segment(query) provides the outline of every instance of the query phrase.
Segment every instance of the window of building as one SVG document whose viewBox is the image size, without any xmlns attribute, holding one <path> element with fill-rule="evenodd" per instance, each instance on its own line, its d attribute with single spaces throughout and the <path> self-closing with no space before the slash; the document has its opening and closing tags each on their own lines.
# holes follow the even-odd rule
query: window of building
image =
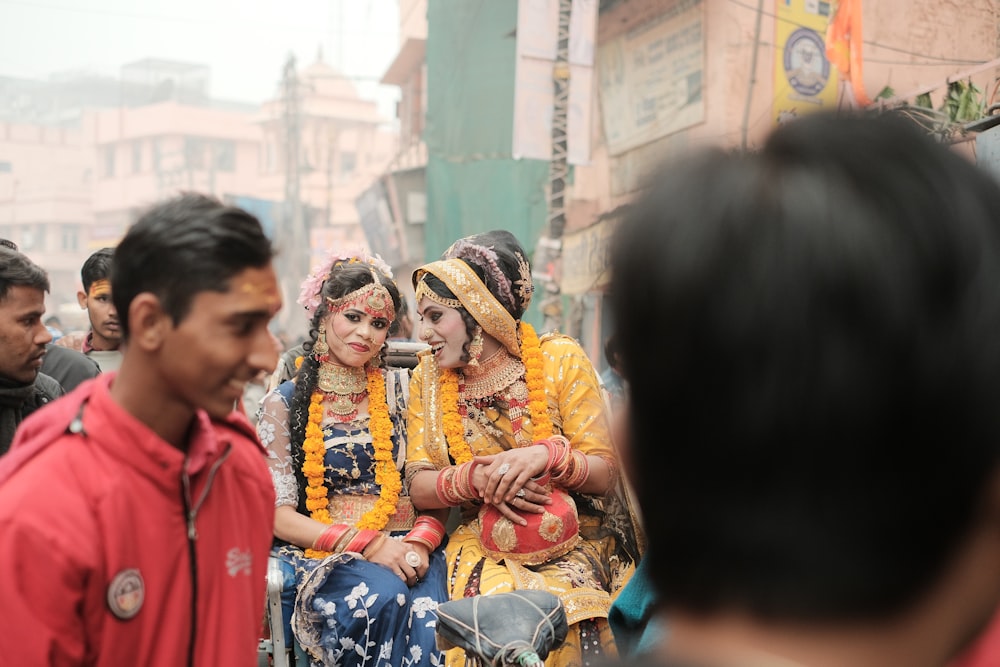
<svg viewBox="0 0 1000 667">
<path fill-rule="evenodd" d="M 152 139 L 151 151 L 152 153 L 152 170 L 157 173 L 160 171 L 162 154 L 160 139 Z"/>
<path fill-rule="evenodd" d="M 204 141 L 198 138 L 190 137 L 186 137 L 184 146 L 186 167 L 190 169 L 203 169 L 205 166 L 205 145 Z"/>
<path fill-rule="evenodd" d="M 215 169 L 224 172 L 231 172 L 235 171 L 235 141 L 217 141 L 215 147 Z"/>
<path fill-rule="evenodd" d="M 142 168 L 142 144 L 139 140 L 132 143 L 132 173 L 139 173 Z"/>
<path fill-rule="evenodd" d="M 61 250 L 69 252 L 76 252 L 79 248 L 79 226 L 72 224 L 63 224 L 61 232 Z"/>
<path fill-rule="evenodd" d="M 27 251 L 31 250 L 38 251 L 45 250 L 45 230 L 43 225 L 36 226 L 23 226 L 21 233 L 21 237 L 18 243 L 22 251 Z"/>
<path fill-rule="evenodd" d="M 357 157 L 355 152 L 342 152 L 340 155 L 340 174 L 342 179 L 348 179 L 353 175 L 356 168 Z"/>
<path fill-rule="evenodd" d="M 0 173 L 12 173 L 12 163 L 8 161 L 4 161 L 0 160 Z"/>
<path fill-rule="evenodd" d="M 104 177 L 109 178 L 115 176 L 115 145 L 104 147 Z"/>
</svg>

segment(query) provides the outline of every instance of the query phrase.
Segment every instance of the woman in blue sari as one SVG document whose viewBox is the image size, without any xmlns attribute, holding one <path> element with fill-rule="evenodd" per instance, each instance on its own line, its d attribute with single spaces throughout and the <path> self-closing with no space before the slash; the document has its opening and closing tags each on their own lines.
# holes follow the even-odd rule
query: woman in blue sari
<svg viewBox="0 0 1000 667">
<path fill-rule="evenodd" d="M 287 575 L 285 620 L 288 624 L 292 605 L 296 611 L 291 629 L 297 641 L 309 654 L 312 664 L 367 667 L 439 665 L 440 655 L 435 646 L 436 606 L 446 598 L 443 550 L 444 528 L 437 517 L 416 516 L 400 473 L 406 454 L 405 424 L 408 371 L 385 369 L 378 362 L 390 326 L 401 300 L 388 268 L 380 259 L 360 253 L 333 256 L 304 282 L 299 301 L 312 315 L 310 337 L 296 378 L 279 386 L 262 401 L 257 433 L 269 451 L 269 462 L 276 490 L 275 551 Z"/>
</svg>

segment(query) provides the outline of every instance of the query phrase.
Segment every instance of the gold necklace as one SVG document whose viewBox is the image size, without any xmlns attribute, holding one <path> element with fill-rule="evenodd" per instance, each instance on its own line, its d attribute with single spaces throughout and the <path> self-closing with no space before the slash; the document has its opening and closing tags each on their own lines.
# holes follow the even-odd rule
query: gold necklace
<svg viewBox="0 0 1000 667">
<path fill-rule="evenodd" d="M 330 362 L 322 362 L 317 373 L 317 387 L 327 395 L 326 407 L 334 418 L 338 420 L 350 420 L 357 415 L 358 405 L 364 398 L 367 392 L 367 379 L 365 367 L 347 367 L 334 364 Z"/>
<path fill-rule="evenodd" d="M 526 370 L 521 360 L 508 353 L 502 346 L 496 353 L 486 360 L 481 360 L 478 367 L 465 366 L 462 370 L 462 375 L 464 380 L 463 399 L 483 399 L 491 397 L 502 392 L 520 379 L 524 377 Z"/>
</svg>

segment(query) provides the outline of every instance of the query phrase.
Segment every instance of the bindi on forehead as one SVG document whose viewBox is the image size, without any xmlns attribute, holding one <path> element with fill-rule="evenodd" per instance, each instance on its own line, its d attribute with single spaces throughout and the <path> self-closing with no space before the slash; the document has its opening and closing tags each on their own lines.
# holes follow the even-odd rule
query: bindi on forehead
<svg viewBox="0 0 1000 667">
<path fill-rule="evenodd" d="M 242 294 L 250 296 L 263 298 L 269 304 L 280 303 L 280 295 L 275 281 L 262 279 L 250 279 L 249 278 L 240 281 L 236 286 L 236 292 Z"/>
</svg>

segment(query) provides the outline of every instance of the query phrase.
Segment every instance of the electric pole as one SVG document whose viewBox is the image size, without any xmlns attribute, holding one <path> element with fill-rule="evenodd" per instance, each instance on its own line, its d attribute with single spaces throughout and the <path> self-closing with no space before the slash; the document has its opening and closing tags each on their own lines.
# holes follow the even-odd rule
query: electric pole
<svg viewBox="0 0 1000 667">
<path fill-rule="evenodd" d="M 282 80 L 283 102 L 282 128 L 284 132 L 285 181 L 284 196 L 284 226 L 286 234 L 280 247 L 283 268 L 281 278 L 287 294 L 296 297 L 298 286 L 310 270 L 311 256 L 309 227 L 301 202 L 301 107 L 300 90 L 294 54 L 291 54 L 284 67 Z"/>
</svg>

